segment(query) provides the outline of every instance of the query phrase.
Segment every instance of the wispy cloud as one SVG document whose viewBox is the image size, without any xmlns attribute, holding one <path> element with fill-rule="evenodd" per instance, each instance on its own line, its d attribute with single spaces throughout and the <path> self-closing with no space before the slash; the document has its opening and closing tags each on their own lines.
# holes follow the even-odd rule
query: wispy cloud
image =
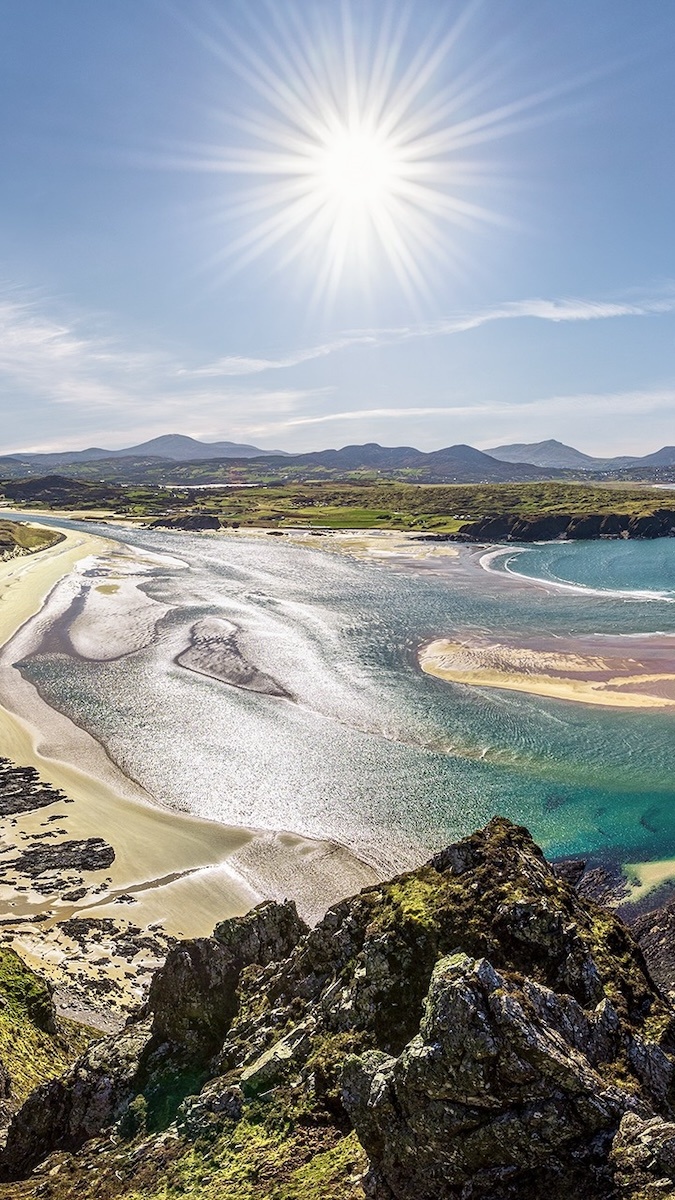
<svg viewBox="0 0 675 1200">
<path fill-rule="evenodd" d="M 322 358 L 355 346 L 385 346 L 407 341 L 461 334 L 499 321 L 531 319 L 556 323 L 581 322 L 671 313 L 675 311 L 675 295 L 667 294 L 637 301 L 612 301 L 569 298 L 555 299 L 535 298 L 509 302 L 475 311 L 455 314 L 443 319 L 414 326 L 347 331 L 328 341 L 277 356 L 257 357 L 227 356 L 197 368 L 181 368 L 181 374 L 196 377 L 210 377 L 241 376 L 294 367 L 309 361 Z"/>
<path fill-rule="evenodd" d="M 646 414 L 675 406 L 675 388 L 601 393 L 578 393 L 538 398 L 529 401 L 513 402 L 496 401 L 488 404 L 462 405 L 451 404 L 441 407 L 384 408 L 335 412 L 307 418 L 291 418 L 283 424 L 294 426 L 327 422 L 383 418 L 413 418 L 436 415 L 453 416 L 502 416 L 545 413 L 566 413 L 572 415 L 587 410 L 600 411 L 608 414 L 641 413 Z"/>
<path fill-rule="evenodd" d="M 531 432 L 531 423 L 538 420 L 549 423 L 563 420 L 572 422 L 581 418 L 601 418 L 604 422 L 612 415 L 642 418 L 659 414 L 670 415 L 675 408 L 675 387 L 620 392 L 556 394 L 518 402 L 497 401 L 474 404 L 450 404 L 443 406 L 388 407 L 327 412 L 305 417 L 290 416 L 274 420 L 263 428 L 267 435 L 283 435 L 284 431 L 299 427 L 339 423 L 345 424 L 384 420 L 396 422 L 421 419 L 429 417 L 442 417 L 449 421 L 470 421 L 474 424 L 493 427 L 496 420 L 516 427 L 519 420 L 525 422 Z M 495 445 L 493 436 L 490 440 L 477 439 L 479 445 Z"/>
<path fill-rule="evenodd" d="M 9 291 L 0 301 L 0 372 L 16 389 L 29 394 L 43 396 L 57 403 L 87 405 L 92 408 L 124 405 L 132 402 L 134 396 L 160 368 L 161 356 L 150 352 L 136 352 L 116 346 L 112 340 L 79 330 L 75 322 L 57 321 L 43 313 L 37 301 Z"/>
<path fill-rule="evenodd" d="M 373 409 L 365 409 L 328 413 L 310 417 L 292 418 L 282 424 L 287 428 L 353 420 L 355 421 L 400 418 L 410 418 L 435 415 L 445 415 L 461 410 L 445 407 L 416 407 L 408 408 L 385 407 Z"/>
<path fill-rule="evenodd" d="M 595 414 L 665 414 L 675 406 L 674 389 L 548 396 L 528 401 L 497 400 L 483 403 L 432 404 L 371 407 L 340 407 L 334 387 L 255 387 L 252 378 L 267 370 L 286 368 L 356 347 L 384 346 L 421 338 L 457 335 L 493 321 L 528 319 L 559 323 L 675 312 L 675 292 L 620 301 L 537 299 L 511 302 L 423 325 L 388 329 L 353 330 L 297 352 L 267 357 L 231 356 L 191 367 L 166 349 L 129 347 L 123 338 L 101 334 L 102 321 L 52 317 L 53 303 L 7 288 L 0 295 L 0 372 L 6 396 L 17 398 L 5 427 L 4 448 L 28 449 L 25 431 L 33 428 L 32 449 L 52 449 L 57 435 L 59 447 L 82 444 L 84 428 L 88 441 L 115 445 L 133 435 L 136 441 L 179 426 L 208 440 L 226 435 L 242 441 L 277 438 L 285 432 L 327 426 L 361 429 L 370 422 L 407 422 L 439 418 L 441 427 L 455 418 L 471 427 L 541 418 L 542 425 L 555 417 Z M 44 414 L 57 405 L 60 417 L 27 422 L 25 412 Z M 46 430 L 58 425 L 55 435 Z"/>
<path fill-rule="evenodd" d="M 88 444 L 116 445 L 150 437 L 171 428 L 186 428 L 207 440 L 222 438 L 225 429 L 228 436 L 247 442 L 253 425 L 282 419 L 312 403 L 324 404 L 332 388 L 224 386 L 204 373 L 204 379 L 182 371 L 182 364 L 164 350 L 131 348 L 120 338 L 101 335 L 94 320 L 55 318 L 47 313 L 54 305 L 41 298 L 8 287 L 0 297 L 0 378 L 4 395 L 14 401 L 8 405 L 0 452 L 80 448 L 85 437 Z M 59 408 L 59 416 L 47 412 Z"/>
<path fill-rule="evenodd" d="M 356 345 L 374 345 L 378 343 L 378 336 L 374 333 L 365 332 L 344 335 L 331 341 L 274 358 L 255 358 L 240 356 L 227 356 L 200 367 L 192 368 L 180 367 L 178 375 L 194 378 L 212 378 L 232 376 L 244 376 L 269 370 L 293 367 L 308 361 L 325 357 L 346 348 Z"/>
</svg>

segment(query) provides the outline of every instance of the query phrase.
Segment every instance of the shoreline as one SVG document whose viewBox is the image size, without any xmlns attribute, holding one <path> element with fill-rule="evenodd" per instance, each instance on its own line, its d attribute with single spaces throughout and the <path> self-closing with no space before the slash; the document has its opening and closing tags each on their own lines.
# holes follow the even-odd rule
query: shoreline
<svg viewBox="0 0 675 1200">
<path fill-rule="evenodd" d="M 165 807 L 124 774 L 94 737 L 47 704 L 11 664 L 12 644 L 40 614 L 54 587 L 84 559 L 116 552 L 116 542 L 91 534 L 64 529 L 65 538 L 53 547 L 0 565 L 0 757 L 37 771 L 41 779 L 65 795 L 45 808 L 35 807 L 3 822 L 0 855 L 38 845 L 56 849 L 66 840 L 101 839 L 114 849 L 114 861 L 107 867 L 84 871 L 86 896 L 66 901 L 72 878 L 55 888 L 29 877 L 7 882 L 9 863 L 4 857 L 0 888 L 4 940 L 13 934 L 15 946 L 24 957 L 53 976 L 63 975 L 64 955 L 48 934 L 69 918 L 124 918 L 142 927 L 161 925 L 168 936 L 206 936 L 220 920 L 243 913 L 262 899 L 294 899 L 307 919 L 317 920 L 331 904 L 377 880 L 376 870 L 337 843 L 308 839 L 294 833 L 224 825 Z"/>
</svg>

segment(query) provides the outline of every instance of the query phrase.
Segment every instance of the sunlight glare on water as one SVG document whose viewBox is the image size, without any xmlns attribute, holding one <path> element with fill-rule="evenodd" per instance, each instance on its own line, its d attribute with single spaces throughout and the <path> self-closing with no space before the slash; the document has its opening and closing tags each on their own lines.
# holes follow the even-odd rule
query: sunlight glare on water
<svg viewBox="0 0 675 1200">
<path fill-rule="evenodd" d="M 510 566 L 543 580 L 556 578 L 582 588 L 576 591 L 540 586 L 499 570 L 481 570 L 478 548 L 432 569 L 401 570 L 271 538 L 229 538 L 119 530 L 121 542 L 175 557 L 153 567 L 145 591 L 170 609 L 150 646 L 118 661 L 95 664 L 52 652 L 35 655 L 21 667 L 48 699 L 105 742 L 114 758 L 163 802 L 213 819 L 338 839 L 383 866 L 404 865 L 501 813 L 527 824 L 549 853 L 596 853 L 637 859 L 675 853 L 673 714 L 665 710 L 611 710 L 499 691 L 446 684 L 421 673 L 415 656 L 422 642 L 456 632 L 527 634 L 649 633 L 673 630 L 673 609 L 668 596 L 675 582 L 675 541 L 537 546 Z M 250 662 L 284 686 L 296 702 L 244 691 L 175 665 L 195 622 L 216 615 L 238 627 L 238 647 Z M 629 594 L 635 584 L 666 596 L 648 601 Z"/>
</svg>

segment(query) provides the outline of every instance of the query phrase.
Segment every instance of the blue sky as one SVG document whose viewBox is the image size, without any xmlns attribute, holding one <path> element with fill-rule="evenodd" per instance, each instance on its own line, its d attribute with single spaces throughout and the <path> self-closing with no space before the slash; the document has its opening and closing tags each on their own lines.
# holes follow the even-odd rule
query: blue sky
<svg viewBox="0 0 675 1200">
<path fill-rule="evenodd" d="M 638 4 L 633 0 L 490 0 L 469 4 L 440 0 L 274 3 L 251 0 L 114 0 L 104 5 L 85 0 L 0 2 L 0 371 L 5 450 L 124 445 L 170 431 L 300 451 L 369 440 L 429 449 L 464 441 L 479 446 L 556 437 L 594 453 L 647 452 L 675 440 L 675 150 L 675 9 L 669 4 Z"/>
</svg>

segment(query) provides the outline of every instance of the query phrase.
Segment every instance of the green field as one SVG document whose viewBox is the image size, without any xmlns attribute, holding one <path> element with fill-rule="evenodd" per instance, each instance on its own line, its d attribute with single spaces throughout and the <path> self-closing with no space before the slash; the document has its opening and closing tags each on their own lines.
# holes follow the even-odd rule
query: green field
<svg viewBox="0 0 675 1200">
<path fill-rule="evenodd" d="M 251 488 L 192 494 L 187 511 L 216 515 L 224 524 L 282 528 L 301 527 L 333 529 L 389 529 L 455 533 L 464 525 L 481 517 L 511 514 L 530 516 L 567 512 L 573 515 L 623 513 L 631 515 L 650 514 L 663 503 L 663 497 L 652 491 L 551 483 L 490 485 L 424 485 L 380 483 L 368 486 L 345 484 L 290 485 L 274 488 Z M 183 498 L 175 492 L 172 500 L 178 508 Z"/>
<path fill-rule="evenodd" d="M 17 549 L 21 552 L 33 552 L 55 544 L 62 539 L 62 535 L 56 531 L 21 523 L 0 520 L 0 555 L 4 553 L 11 553 Z"/>
<path fill-rule="evenodd" d="M 7 502 L 18 508 L 64 510 L 145 521 L 191 514 L 214 516 L 225 526 L 333 529 L 385 529 L 455 533 L 471 521 L 512 514 L 527 517 L 566 513 L 572 516 L 622 514 L 641 517 L 665 506 L 667 496 L 654 490 L 629 486 L 594 486 L 562 482 L 491 484 L 423 485 L 395 482 L 363 484 L 331 482 L 206 489 L 167 488 L 67 481 L 58 490 L 40 489 L 40 480 L 31 480 L 28 492 L 13 480 L 0 486 Z M 31 530 L 16 536 L 39 539 L 43 534 Z"/>
</svg>

